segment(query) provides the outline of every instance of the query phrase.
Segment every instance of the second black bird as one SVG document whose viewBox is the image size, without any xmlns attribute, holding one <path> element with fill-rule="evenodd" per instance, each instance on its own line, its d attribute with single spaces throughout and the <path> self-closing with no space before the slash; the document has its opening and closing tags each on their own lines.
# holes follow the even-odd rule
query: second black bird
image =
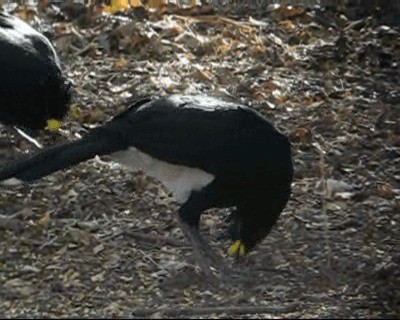
<svg viewBox="0 0 400 320">
<path fill-rule="evenodd" d="M 8 14 L 0 12 L 0 123 L 19 126 L 30 129 L 42 129 L 47 126 L 49 120 L 55 122 L 61 120 L 67 112 L 70 100 L 70 85 L 61 68 L 59 59 L 54 48 L 46 37 L 18 18 Z"/>
</svg>

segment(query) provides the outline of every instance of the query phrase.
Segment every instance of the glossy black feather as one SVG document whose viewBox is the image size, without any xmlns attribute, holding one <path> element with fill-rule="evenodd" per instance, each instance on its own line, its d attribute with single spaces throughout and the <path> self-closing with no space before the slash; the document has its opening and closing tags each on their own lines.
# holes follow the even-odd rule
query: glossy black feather
<svg viewBox="0 0 400 320">
<path fill-rule="evenodd" d="M 157 158 L 171 163 L 200 168 L 212 174 L 218 174 L 240 165 L 244 166 L 267 160 L 271 166 L 278 165 L 281 161 L 277 159 L 282 150 L 278 150 L 282 145 L 287 147 L 287 139 L 274 128 L 265 118 L 248 107 L 214 98 L 201 96 L 184 96 L 178 95 L 154 100 L 123 114 L 110 123 L 111 128 L 115 122 L 116 127 L 121 128 L 120 135 L 126 145 L 132 145 Z"/>
</svg>

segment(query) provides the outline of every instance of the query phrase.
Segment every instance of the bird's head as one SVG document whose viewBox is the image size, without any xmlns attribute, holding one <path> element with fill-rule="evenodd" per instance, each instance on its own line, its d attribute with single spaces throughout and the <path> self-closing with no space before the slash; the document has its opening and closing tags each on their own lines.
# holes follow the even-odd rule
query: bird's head
<svg viewBox="0 0 400 320">
<path fill-rule="evenodd" d="M 231 224 L 229 229 L 229 233 L 233 243 L 228 250 L 228 254 L 238 257 L 246 255 L 259 243 L 268 235 L 278 219 L 288 200 L 289 192 L 281 193 L 279 197 L 277 195 L 271 200 L 265 199 L 265 205 L 259 205 L 253 204 L 247 207 L 236 210 L 231 214 Z M 266 212 L 265 208 L 269 208 Z"/>
<path fill-rule="evenodd" d="M 45 129 L 51 131 L 58 131 L 61 125 L 61 121 L 64 117 L 68 111 L 71 100 L 71 81 L 61 78 L 56 86 L 53 85 L 53 95 L 48 94 L 49 99 L 48 103 L 48 107 L 46 111 L 46 124 Z M 56 84 L 55 80 L 52 84 Z"/>
<path fill-rule="evenodd" d="M 248 219 L 242 219 L 239 217 L 234 220 L 231 226 L 230 234 L 232 239 L 233 243 L 228 249 L 228 254 L 232 256 L 241 257 L 246 255 L 259 243 L 266 237 L 272 227 L 273 222 L 264 222 L 262 223 L 256 219 L 252 220 Z"/>
</svg>

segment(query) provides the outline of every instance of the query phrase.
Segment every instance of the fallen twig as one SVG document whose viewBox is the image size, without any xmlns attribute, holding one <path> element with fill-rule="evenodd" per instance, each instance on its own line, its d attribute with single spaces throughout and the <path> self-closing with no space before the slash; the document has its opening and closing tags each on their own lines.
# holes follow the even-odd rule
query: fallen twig
<svg viewBox="0 0 400 320">
<path fill-rule="evenodd" d="M 322 213 L 324 221 L 325 246 L 327 254 L 327 267 L 330 268 L 331 264 L 332 255 L 332 251 L 329 238 L 329 222 L 327 210 L 327 199 L 329 195 L 327 183 L 326 162 L 325 159 L 326 153 L 320 145 L 320 144 L 316 142 L 312 144 L 318 151 L 320 157 L 319 162 L 320 169 L 321 173 L 322 191 L 321 197 L 322 207 Z"/>
<path fill-rule="evenodd" d="M 238 21 L 225 17 L 218 16 L 212 15 L 190 16 L 190 17 L 178 15 L 174 15 L 175 18 L 185 21 L 194 22 L 203 22 L 211 24 L 218 24 L 233 25 L 237 27 L 243 29 L 247 29 L 245 30 L 250 31 L 253 29 L 253 24 L 254 26 L 258 26 L 260 25 L 256 25 L 251 22 L 246 22 Z"/>
<path fill-rule="evenodd" d="M 43 149 L 43 145 L 35 139 L 22 130 L 16 127 L 14 127 L 14 130 L 21 136 L 28 141 L 34 145 L 39 149 Z"/>
<path fill-rule="evenodd" d="M 295 311 L 298 307 L 298 303 L 293 303 L 280 306 L 239 306 L 217 307 L 196 307 L 178 308 L 180 307 L 172 308 L 163 308 L 155 309 L 151 308 L 147 309 L 136 309 L 132 311 L 131 315 L 137 317 L 145 317 L 154 314 L 165 316 L 174 317 L 187 316 L 200 315 L 223 314 L 235 315 L 252 314 L 270 314 L 283 313 L 287 313 Z"/>
<path fill-rule="evenodd" d="M 129 230 L 124 230 L 124 234 L 125 234 L 136 239 L 146 241 L 152 243 L 161 243 L 177 247 L 184 247 L 189 246 L 183 242 L 173 239 L 167 237 L 152 235 L 148 235 L 143 233 L 131 231 Z"/>
</svg>

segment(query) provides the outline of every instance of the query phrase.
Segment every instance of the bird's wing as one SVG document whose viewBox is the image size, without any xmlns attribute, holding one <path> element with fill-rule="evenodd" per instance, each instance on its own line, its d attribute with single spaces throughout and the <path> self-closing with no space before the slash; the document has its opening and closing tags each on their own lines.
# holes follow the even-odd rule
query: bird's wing
<svg viewBox="0 0 400 320">
<path fill-rule="evenodd" d="M 242 106 L 207 97 L 195 96 L 183 100 L 181 95 L 175 99 L 174 96 L 167 98 L 161 98 L 148 103 L 127 113 L 122 117 L 117 118 L 109 124 L 117 131 L 126 146 L 133 146 L 155 158 L 171 163 L 201 168 L 211 173 L 215 173 L 222 160 L 227 160 L 235 158 L 243 154 L 243 159 L 248 149 L 255 147 L 250 144 L 258 144 L 260 138 L 256 133 L 270 129 L 273 135 L 274 130 L 266 120 L 251 110 Z"/>
</svg>

